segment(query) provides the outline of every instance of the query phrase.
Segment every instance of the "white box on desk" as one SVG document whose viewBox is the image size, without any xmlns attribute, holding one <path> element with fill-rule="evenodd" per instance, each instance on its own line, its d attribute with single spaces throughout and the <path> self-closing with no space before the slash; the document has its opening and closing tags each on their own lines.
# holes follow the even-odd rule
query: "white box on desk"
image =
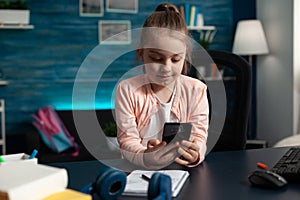
<svg viewBox="0 0 300 200">
<path fill-rule="evenodd" d="M 32 164 L 28 162 L 15 162 L 19 164 L 9 164 L 0 166 L 0 200 L 40 200 L 55 193 L 64 191 L 67 187 L 68 183 L 68 174 L 66 169 L 60 168 L 39 164 Z"/>
<path fill-rule="evenodd" d="M 29 163 L 36 164 L 38 163 L 38 159 L 36 158 L 29 159 L 30 156 L 24 153 L 17 153 L 19 154 L 14 154 L 4 155 L 0 156 L 4 159 L 5 162 L 0 162 L 0 166 L 2 165 L 13 164 L 22 163 L 20 162 L 25 163 Z"/>
</svg>

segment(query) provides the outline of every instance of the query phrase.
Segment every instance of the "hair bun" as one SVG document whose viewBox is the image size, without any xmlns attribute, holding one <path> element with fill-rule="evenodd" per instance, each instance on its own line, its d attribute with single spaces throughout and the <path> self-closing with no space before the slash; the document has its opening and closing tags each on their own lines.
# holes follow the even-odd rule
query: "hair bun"
<svg viewBox="0 0 300 200">
<path fill-rule="evenodd" d="M 159 4 L 156 8 L 155 11 L 169 11 L 179 13 L 179 12 L 178 8 L 174 5 L 170 3 L 163 3 Z"/>
</svg>

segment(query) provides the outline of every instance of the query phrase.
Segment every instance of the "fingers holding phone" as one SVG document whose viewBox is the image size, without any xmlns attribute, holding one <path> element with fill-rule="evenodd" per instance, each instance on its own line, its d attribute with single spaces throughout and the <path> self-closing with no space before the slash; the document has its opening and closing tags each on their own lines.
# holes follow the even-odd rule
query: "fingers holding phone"
<svg viewBox="0 0 300 200">
<path fill-rule="evenodd" d="M 158 139 L 153 139 L 149 140 L 147 144 L 147 148 L 144 153 L 144 161 L 147 166 L 156 166 L 163 167 L 175 161 L 176 162 L 183 165 L 186 165 L 196 160 L 198 156 L 197 148 L 199 148 L 197 144 L 189 141 L 190 136 L 192 127 L 192 123 L 165 123 L 163 131 L 163 136 L 162 141 L 156 140 Z M 177 158 L 182 155 L 182 158 Z"/>
<path fill-rule="evenodd" d="M 176 143 L 168 145 L 164 141 L 162 142 L 155 140 L 150 140 L 147 144 L 147 148 L 144 152 L 144 156 L 143 157 L 144 163 L 148 166 L 152 166 L 155 168 L 161 168 L 166 166 L 174 162 L 178 154 L 179 143 Z"/>
<path fill-rule="evenodd" d="M 150 139 L 147 144 L 147 148 L 152 148 L 156 146 L 161 144 L 162 145 L 163 145 L 160 140 L 156 139 Z"/>
<path fill-rule="evenodd" d="M 184 165 L 188 165 L 194 163 L 198 161 L 200 157 L 199 152 L 200 149 L 197 143 L 196 144 L 196 140 L 190 141 L 183 140 L 181 143 L 179 149 L 178 147 L 178 152 L 181 156 L 175 160 L 178 164 Z"/>
</svg>

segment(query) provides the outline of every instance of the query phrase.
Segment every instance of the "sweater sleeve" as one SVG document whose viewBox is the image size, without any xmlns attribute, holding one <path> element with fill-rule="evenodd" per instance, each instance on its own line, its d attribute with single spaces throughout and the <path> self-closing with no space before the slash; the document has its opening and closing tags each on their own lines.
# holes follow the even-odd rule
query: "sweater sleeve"
<svg viewBox="0 0 300 200">
<path fill-rule="evenodd" d="M 193 167 L 198 165 L 202 162 L 204 161 L 207 148 L 206 144 L 207 142 L 208 133 L 209 115 L 209 105 L 207 95 L 207 86 L 203 84 L 202 85 L 201 87 L 197 87 L 193 93 L 194 93 L 194 97 L 195 97 L 193 101 L 191 101 L 190 108 L 190 121 L 192 122 L 193 126 L 191 136 L 191 140 L 195 139 L 200 148 L 199 152 L 199 156 L 198 161 L 188 166 Z"/>
<path fill-rule="evenodd" d="M 134 104 L 134 97 L 132 89 L 128 84 L 121 82 L 118 86 L 116 92 L 115 107 L 116 119 L 118 130 L 117 138 L 120 145 L 120 150 L 123 156 L 129 161 L 135 164 L 140 166 L 144 166 L 143 159 L 143 153 L 146 148 L 141 143 L 141 138 L 138 131 L 137 126 L 136 118 L 134 110 L 135 105 Z"/>
</svg>

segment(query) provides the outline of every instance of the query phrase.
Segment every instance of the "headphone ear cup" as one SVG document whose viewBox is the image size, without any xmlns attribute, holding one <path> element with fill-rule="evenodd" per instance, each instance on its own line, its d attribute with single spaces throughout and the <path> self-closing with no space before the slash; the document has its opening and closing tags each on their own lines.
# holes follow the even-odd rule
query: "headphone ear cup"
<svg viewBox="0 0 300 200">
<path fill-rule="evenodd" d="M 149 182 L 148 189 L 148 199 L 151 200 L 171 200 L 172 198 L 172 185 L 170 176 L 160 173 L 157 172 L 153 174 Z"/>
<path fill-rule="evenodd" d="M 126 175 L 123 171 L 116 170 L 108 167 L 101 170 L 100 173 L 96 179 L 95 184 L 95 191 L 100 198 L 104 200 L 113 200 L 118 198 L 123 192 L 125 188 L 127 176 Z"/>
<path fill-rule="evenodd" d="M 156 173 L 154 173 L 151 177 L 150 182 L 149 180 L 148 191 L 148 199 L 154 199 L 157 195 L 158 197 L 159 192 L 159 188 L 160 176 L 162 174 Z"/>
</svg>

